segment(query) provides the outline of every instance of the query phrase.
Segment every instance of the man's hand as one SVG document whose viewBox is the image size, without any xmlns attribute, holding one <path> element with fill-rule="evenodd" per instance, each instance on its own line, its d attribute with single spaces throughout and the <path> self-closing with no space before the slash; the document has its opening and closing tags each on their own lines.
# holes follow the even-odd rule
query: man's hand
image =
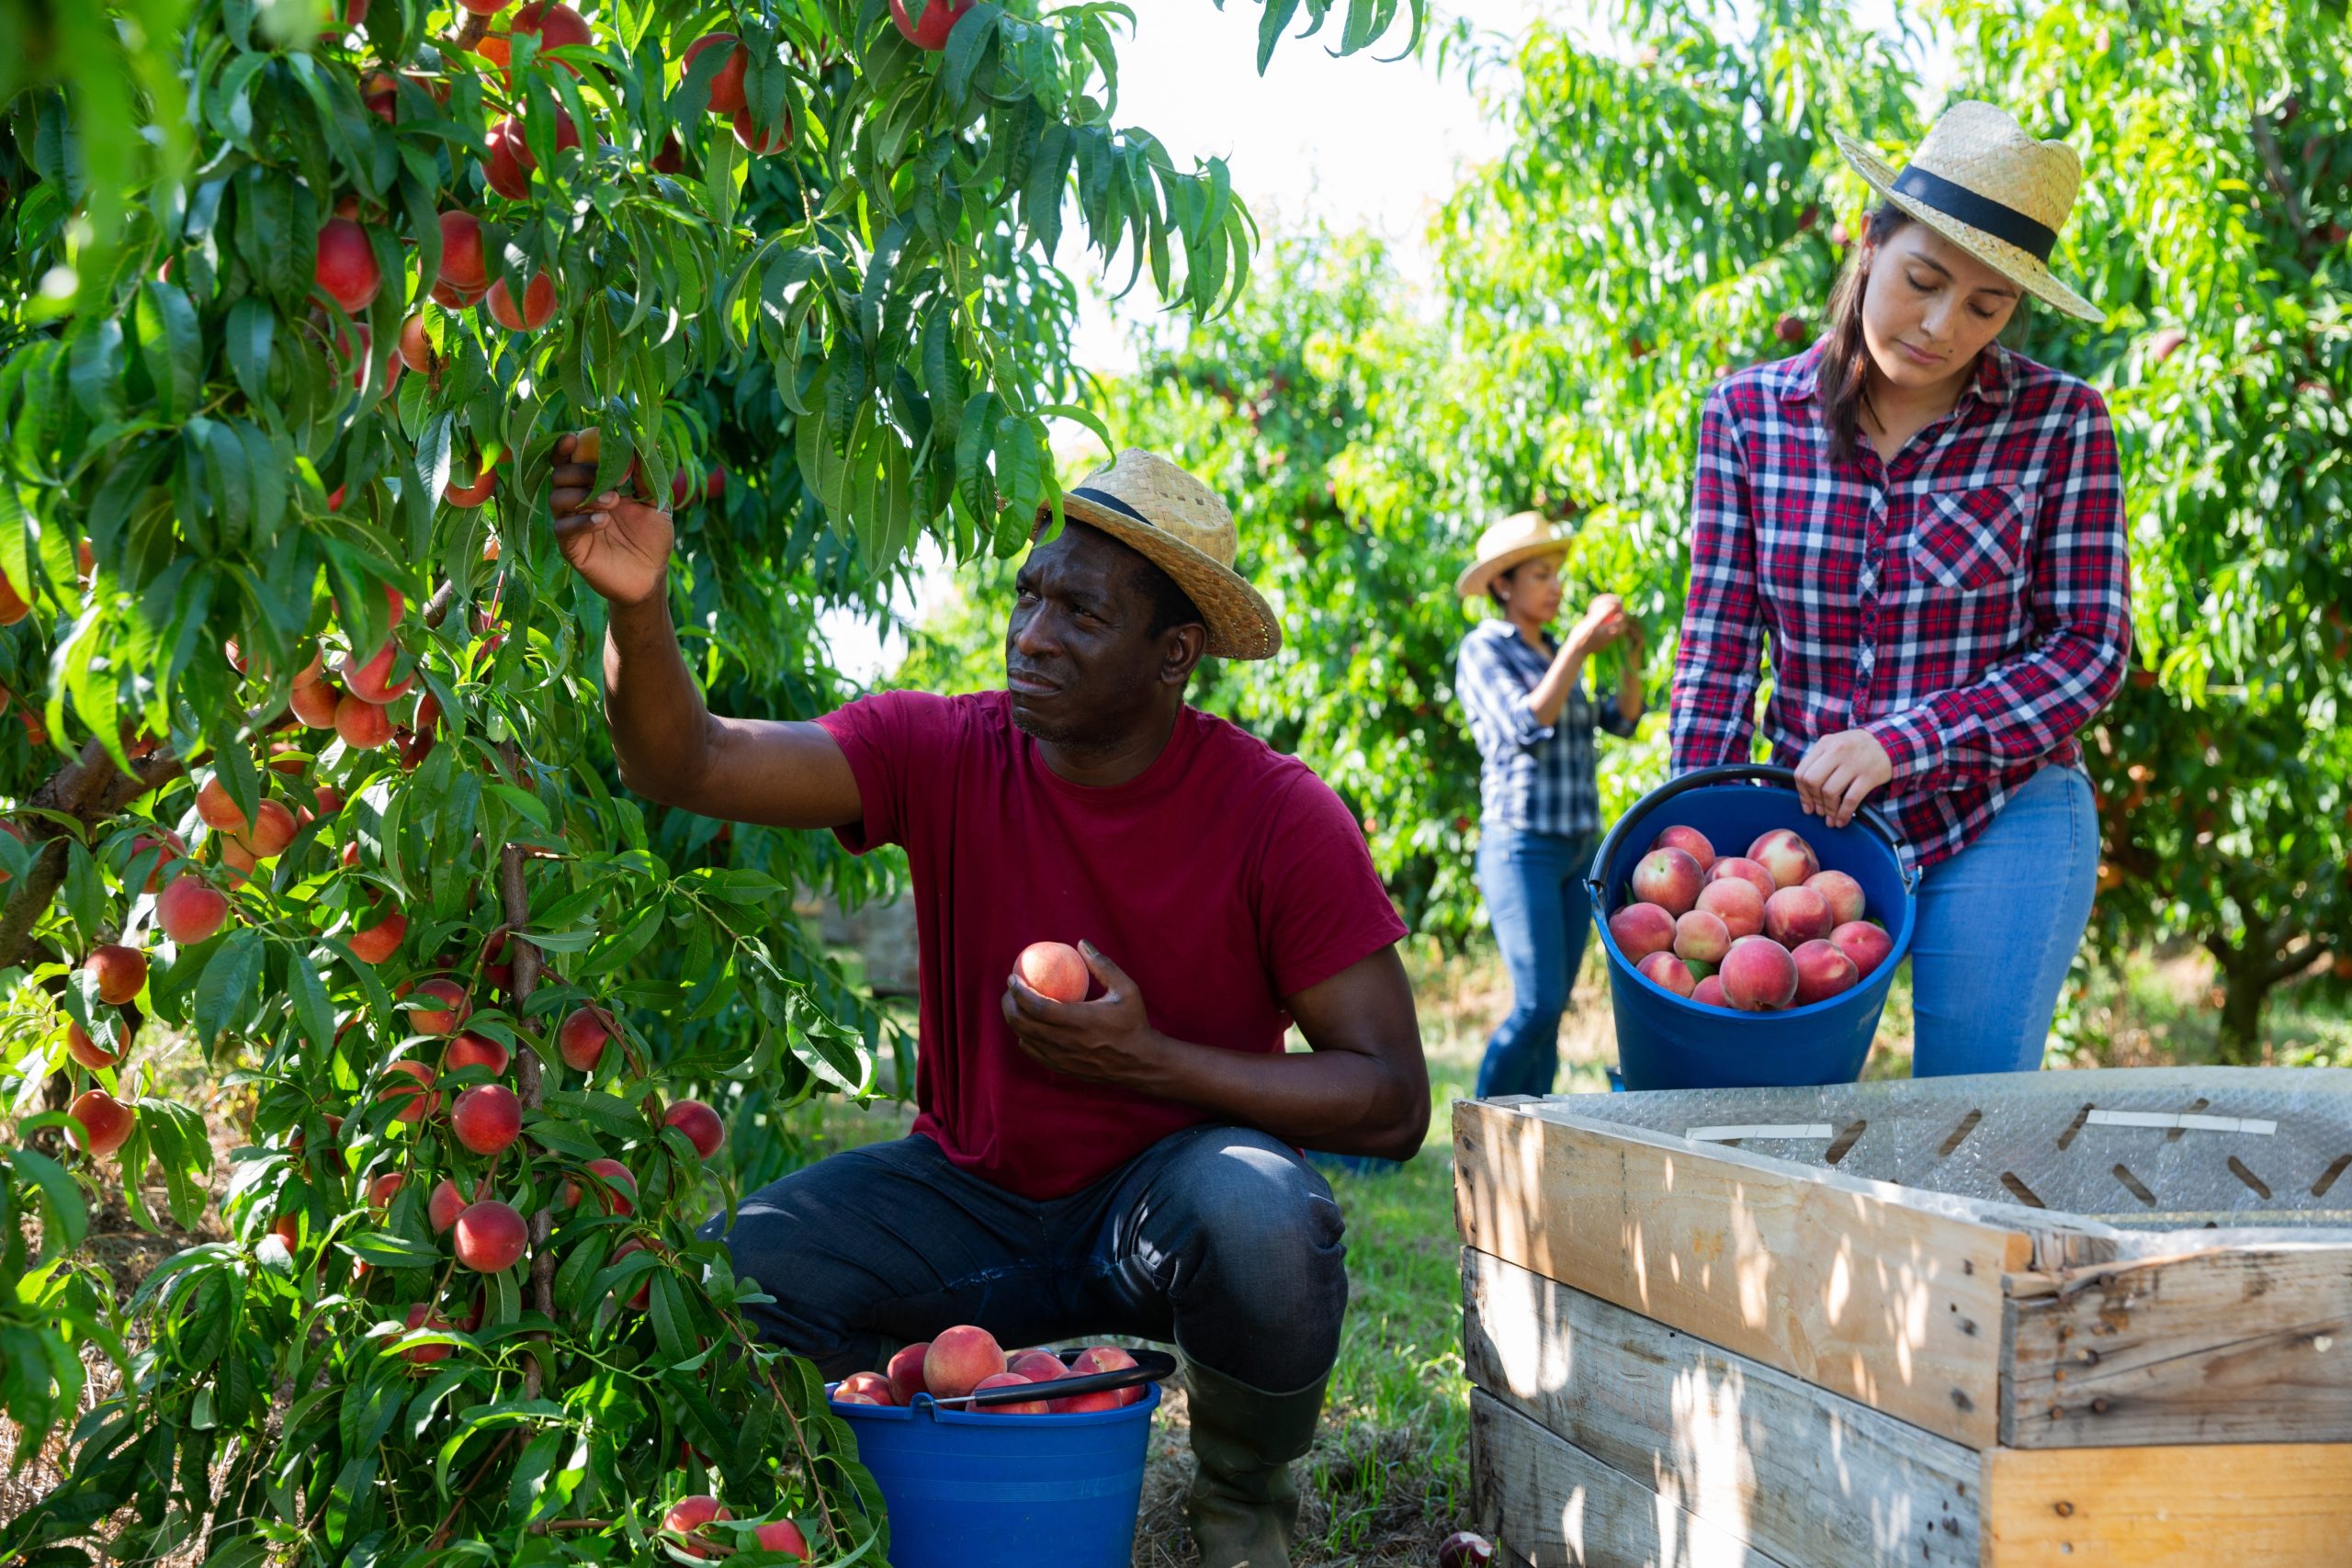
<svg viewBox="0 0 2352 1568">
<path fill-rule="evenodd" d="M 1150 1026 L 1137 986 L 1125 972 L 1088 943 L 1080 942 L 1080 951 L 1105 993 L 1098 998 L 1072 1003 L 1057 1002 L 1039 994 L 1016 975 L 1009 976 L 1002 1007 L 1005 1019 L 1023 1049 L 1041 1065 L 1085 1081 L 1147 1087 L 1173 1045 Z"/>
<path fill-rule="evenodd" d="M 1893 764 L 1880 741 L 1867 730 L 1855 728 L 1826 736 L 1809 748 L 1795 770 L 1795 780 L 1804 810 L 1823 818 L 1830 828 L 1846 826 L 1871 793 L 1890 782 Z"/>
<path fill-rule="evenodd" d="M 670 513 L 614 491 L 592 494 L 597 466 L 572 461 L 576 438 L 566 434 L 556 443 L 551 499 L 556 539 L 565 558 L 597 592 L 616 605 L 634 605 L 661 594 L 674 536 Z"/>
</svg>

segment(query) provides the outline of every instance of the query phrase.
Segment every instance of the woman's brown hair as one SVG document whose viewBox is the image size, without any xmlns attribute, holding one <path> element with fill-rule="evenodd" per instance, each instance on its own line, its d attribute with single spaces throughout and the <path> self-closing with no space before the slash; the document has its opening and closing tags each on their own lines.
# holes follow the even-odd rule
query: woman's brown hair
<svg viewBox="0 0 2352 1568">
<path fill-rule="evenodd" d="M 1861 320 L 1869 265 L 1879 247 L 1913 220 L 1893 203 L 1882 203 L 1866 219 L 1863 241 L 1849 261 L 1831 295 L 1829 336 L 1817 372 L 1817 391 L 1832 462 L 1848 465 L 1859 464 L 1863 414 L 1877 417 L 1869 403 L 1868 375 L 1871 361 Z"/>
</svg>

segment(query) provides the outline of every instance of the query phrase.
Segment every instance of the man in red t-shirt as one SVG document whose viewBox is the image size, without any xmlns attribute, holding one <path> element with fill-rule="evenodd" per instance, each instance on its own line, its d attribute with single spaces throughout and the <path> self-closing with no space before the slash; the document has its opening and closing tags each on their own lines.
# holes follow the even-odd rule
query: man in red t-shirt
<svg viewBox="0 0 2352 1568">
<path fill-rule="evenodd" d="M 956 697 L 902 692 L 869 697 L 808 724 L 713 716 L 682 660 L 667 611 L 668 515 L 621 496 L 586 494 L 594 471 L 560 450 L 554 498 L 563 554 L 608 603 L 606 707 L 626 784 L 669 805 L 741 821 L 833 830 L 854 852 L 898 842 L 910 863 L 921 949 L 915 1136 L 828 1157 L 750 1196 L 725 1236 L 739 1270 L 776 1299 L 757 1310 L 764 1332 L 836 1375 L 879 1366 L 888 1349 L 974 1322 L 1011 1347 L 1107 1331 L 1174 1342 L 1184 1354 L 1197 1471 L 1187 1510 L 1208 1568 L 1285 1565 L 1298 1501 L 1286 1467 L 1311 1441 L 1346 1303 L 1340 1213 L 1300 1147 L 1406 1159 L 1420 1146 L 1430 1111 L 1413 1002 L 1394 943 L 1403 933 L 1351 816 L 1312 771 L 1182 700 L 1203 657 L 1268 658 L 1281 641 L 1271 609 L 1236 571 L 1231 515 L 1200 482 L 1153 455 L 1129 450 L 1065 497 L 1066 525 L 1023 563 L 1007 633 L 1007 690 Z M 1022 949 L 1042 940 L 1079 944 L 1093 978 L 1087 1000 L 1048 1000 L 1012 973 Z M 1293 1021 L 1311 1049 L 1284 1052 Z"/>
</svg>

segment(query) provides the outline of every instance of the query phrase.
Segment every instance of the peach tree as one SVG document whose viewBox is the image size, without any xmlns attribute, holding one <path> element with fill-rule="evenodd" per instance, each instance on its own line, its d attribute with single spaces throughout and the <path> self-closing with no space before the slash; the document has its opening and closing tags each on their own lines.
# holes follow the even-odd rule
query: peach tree
<svg viewBox="0 0 2352 1568">
<path fill-rule="evenodd" d="M 1150 135 L 1113 123 L 1120 6 L 808 1 L 126 0 L 78 8 L 6 0 L 0 201 L 13 240 L 0 289 L 0 681 L 6 687 L 0 960 L 18 979 L 0 1022 L 10 1116 L 0 1398 L 28 1445 L 66 1424 L 62 1483 L 0 1529 L 0 1556 L 42 1564 L 203 1550 L 209 1562 L 596 1559 L 689 1547 L 664 1514 L 681 1495 L 722 1494 L 733 1517 L 691 1551 L 876 1560 L 888 1543 L 878 1499 L 807 1364 L 758 1344 L 741 1313 L 755 1292 L 694 1226 L 778 1162 L 773 1111 L 812 1094 L 869 1091 L 888 1031 L 791 918 L 796 886 L 859 883 L 822 845 L 652 811 L 618 790 L 597 709 L 599 604 L 563 570 L 543 514 L 555 442 L 593 431 L 600 481 L 669 499 L 682 523 L 671 592 L 691 660 L 727 706 L 805 715 L 841 696 L 809 619 L 825 604 L 872 604 L 922 533 L 960 557 L 1014 549 L 1057 491 L 1046 422 L 1089 420 L 1069 363 L 1064 242 L 1198 315 L 1223 308 L 1246 281 L 1253 229 L 1220 163 L 1181 170 Z M 151 1272 L 121 1311 L 73 1253 L 93 1203 L 119 1201 L 134 1224 L 214 1229 Z M 1259 61 L 1292 23 L 1361 49 L 1400 19 L 1396 0 L 1270 0 Z M 83 1348 L 115 1359 L 118 1386 L 75 1419 Z M 216 1136 L 232 1147 L 217 1225 L 208 1211 Z"/>
</svg>

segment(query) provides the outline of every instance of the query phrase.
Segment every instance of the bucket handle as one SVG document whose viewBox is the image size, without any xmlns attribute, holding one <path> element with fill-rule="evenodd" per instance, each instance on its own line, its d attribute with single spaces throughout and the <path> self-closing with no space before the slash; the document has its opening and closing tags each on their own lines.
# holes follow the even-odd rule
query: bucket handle
<svg viewBox="0 0 2352 1568">
<path fill-rule="evenodd" d="M 941 1398 L 922 1394 L 943 1408 L 962 1409 L 1030 1401 L 1039 1397 L 1036 1389 L 1050 1389 L 1049 1398 L 1060 1399 L 1094 1393 L 1122 1389 L 1141 1383 L 1161 1382 L 1175 1376 L 1179 1365 L 1173 1356 L 1162 1351 L 1132 1350 L 1136 1365 L 1109 1371 L 1059 1379 L 1046 1384 L 1008 1385 L 962 1396 Z"/>
<path fill-rule="evenodd" d="M 1727 783 L 1745 783 L 1794 788 L 1794 770 L 1769 763 L 1729 763 L 1691 771 L 1670 781 L 1643 799 L 1639 816 L 1645 819 L 1668 800 L 1690 790 Z M 1883 840 L 1894 852 L 1907 893 L 1916 893 L 1919 875 L 1913 857 L 1887 818 L 1877 807 L 1866 804 L 1857 808 L 1855 819 Z M 1629 811 L 1615 822 L 1598 851 L 1586 884 L 1599 918 L 1606 924 L 1604 871 L 1613 859 L 1619 841 L 1637 814 Z"/>
</svg>

